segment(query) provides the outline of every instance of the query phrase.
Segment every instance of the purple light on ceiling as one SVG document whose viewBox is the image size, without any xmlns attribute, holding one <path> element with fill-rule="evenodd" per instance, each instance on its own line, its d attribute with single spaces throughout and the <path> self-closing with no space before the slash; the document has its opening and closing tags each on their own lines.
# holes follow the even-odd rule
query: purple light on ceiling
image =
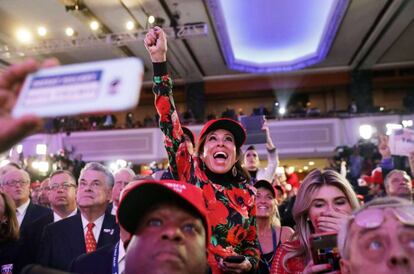
<svg viewBox="0 0 414 274">
<path fill-rule="evenodd" d="M 237 70 L 256 73 L 279 72 L 297 70 L 323 61 L 327 55 L 350 0 L 260 0 L 256 1 L 242 0 L 208 0 L 207 4 L 213 17 L 220 44 L 229 68 Z"/>
</svg>

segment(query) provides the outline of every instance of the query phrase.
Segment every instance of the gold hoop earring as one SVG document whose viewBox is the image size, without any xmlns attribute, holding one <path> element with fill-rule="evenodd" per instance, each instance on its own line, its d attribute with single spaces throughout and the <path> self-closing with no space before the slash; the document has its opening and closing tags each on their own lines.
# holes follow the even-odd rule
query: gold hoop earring
<svg viewBox="0 0 414 274">
<path fill-rule="evenodd" d="M 233 177 L 236 177 L 237 175 L 237 168 L 234 166 L 233 165 L 232 172 Z"/>
</svg>

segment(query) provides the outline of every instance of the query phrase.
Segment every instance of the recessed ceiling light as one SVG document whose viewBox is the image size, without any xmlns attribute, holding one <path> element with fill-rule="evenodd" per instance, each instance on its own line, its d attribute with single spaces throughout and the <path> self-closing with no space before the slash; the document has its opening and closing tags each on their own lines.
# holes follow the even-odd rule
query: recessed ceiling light
<svg viewBox="0 0 414 274">
<path fill-rule="evenodd" d="M 41 27 L 38 27 L 37 31 L 38 35 L 42 37 L 46 36 L 47 32 L 47 29 L 43 26 L 39 26 Z"/>
<path fill-rule="evenodd" d="M 153 24 L 155 21 L 155 17 L 152 15 L 151 14 L 148 18 L 148 22 L 149 24 Z"/>
<path fill-rule="evenodd" d="M 130 21 L 129 20 L 126 24 L 126 28 L 127 30 L 131 30 L 135 28 L 135 26 L 134 22 Z"/>
<path fill-rule="evenodd" d="M 19 29 L 16 34 L 19 41 L 23 43 L 30 43 L 32 40 L 32 35 L 30 31 L 24 28 L 20 29 Z"/>
<path fill-rule="evenodd" d="M 69 27 L 68 26 L 65 30 L 65 34 L 70 37 L 74 35 L 75 32 L 73 28 Z"/>
<path fill-rule="evenodd" d="M 90 23 L 90 28 L 94 31 L 98 30 L 100 26 L 98 22 L 95 20 L 91 22 Z"/>
</svg>

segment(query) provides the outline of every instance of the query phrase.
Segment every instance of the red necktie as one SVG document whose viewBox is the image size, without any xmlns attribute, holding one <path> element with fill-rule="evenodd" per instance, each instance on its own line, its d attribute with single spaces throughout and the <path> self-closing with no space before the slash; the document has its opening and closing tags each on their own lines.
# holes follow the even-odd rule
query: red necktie
<svg viewBox="0 0 414 274">
<path fill-rule="evenodd" d="M 87 230 L 85 239 L 86 243 L 86 253 L 88 253 L 92 252 L 96 250 L 96 241 L 92 230 L 95 225 L 94 223 L 89 223 L 87 226 Z"/>
</svg>

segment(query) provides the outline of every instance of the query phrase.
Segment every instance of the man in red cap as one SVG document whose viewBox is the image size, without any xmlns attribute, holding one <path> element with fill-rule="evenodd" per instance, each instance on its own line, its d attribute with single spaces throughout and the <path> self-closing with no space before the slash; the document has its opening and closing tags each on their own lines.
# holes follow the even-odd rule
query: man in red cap
<svg viewBox="0 0 414 274">
<path fill-rule="evenodd" d="M 125 273 L 157 274 L 161 273 L 204 274 L 207 270 L 207 245 L 209 241 L 209 227 L 206 209 L 201 190 L 191 184 L 171 180 L 155 181 L 148 180 L 129 184 L 121 194 L 121 200 L 118 210 L 118 220 L 123 229 L 134 235 L 127 247 Z"/>
</svg>

